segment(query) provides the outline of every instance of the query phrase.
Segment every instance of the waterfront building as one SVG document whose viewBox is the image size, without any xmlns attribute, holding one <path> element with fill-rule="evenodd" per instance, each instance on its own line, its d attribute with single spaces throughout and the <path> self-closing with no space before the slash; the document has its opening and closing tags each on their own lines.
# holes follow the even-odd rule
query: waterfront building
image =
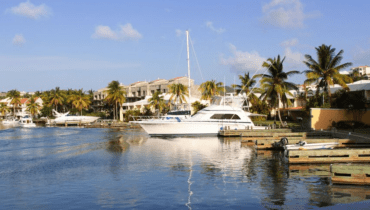
<svg viewBox="0 0 370 210">
<path fill-rule="evenodd" d="M 159 79 L 147 82 L 148 81 L 141 81 L 135 82 L 126 86 L 126 85 L 121 84 L 125 92 L 126 102 L 122 106 L 120 110 L 121 117 L 127 110 L 131 110 L 136 109 L 143 110 L 144 106 L 148 104 L 148 100 L 156 91 L 160 91 L 165 98 L 164 99 L 168 102 L 170 97 L 169 90 L 168 86 L 175 83 L 179 83 L 184 85 L 188 87 L 189 82 L 188 77 L 178 77 L 167 80 L 165 79 Z M 106 91 L 109 89 L 103 88 L 95 92 L 94 93 L 92 105 L 94 112 L 108 112 L 112 111 L 108 107 L 104 99 L 105 99 L 107 95 Z M 200 85 L 195 85 L 193 79 L 190 80 L 191 93 L 191 97 L 190 102 L 198 100 L 200 101 L 201 94 L 198 89 Z M 184 104 L 182 108 L 186 108 Z M 205 101 L 202 102 L 205 103 Z"/>
<path fill-rule="evenodd" d="M 368 66 L 360 66 L 352 68 L 351 69 L 352 73 L 351 71 L 350 74 L 351 76 L 356 73 L 361 77 L 362 76 L 363 76 L 367 79 L 369 79 L 370 75 L 370 67 Z"/>
<path fill-rule="evenodd" d="M 16 118 L 20 119 L 22 117 L 26 115 L 31 115 L 27 110 L 27 104 L 31 103 L 30 102 L 30 98 L 21 98 L 20 102 L 22 103 L 18 106 L 15 106 L 15 114 Z M 13 105 L 14 104 L 10 104 L 11 100 L 10 98 L 6 98 L 1 100 L 0 99 L 0 103 L 6 104 L 10 110 L 10 112 L 9 113 L 5 113 L 5 115 L 2 115 L 2 113 L 0 113 L 0 118 L 4 119 L 7 116 L 13 116 L 13 110 L 14 112 Z M 40 97 L 36 97 L 34 101 L 40 105 L 40 109 L 42 109 L 43 105 L 43 101 Z"/>
</svg>

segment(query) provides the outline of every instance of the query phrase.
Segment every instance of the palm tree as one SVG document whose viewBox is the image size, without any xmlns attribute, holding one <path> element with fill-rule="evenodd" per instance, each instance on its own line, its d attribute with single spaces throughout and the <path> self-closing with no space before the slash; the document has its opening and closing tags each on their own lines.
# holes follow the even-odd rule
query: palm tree
<svg viewBox="0 0 370 210">
<path fill-rule="evenodd" d="M 5 118 L 5 113 L 10 111 L 10 110 L 6 104 L 2 103 L 0 103 L 0 112 Z"/>
<path fill-rule="evenodd" d="M 205 105 L 199 102 L 200 101 L 196 101 L 192 103 L 191 106 L 193 107 L 194 113 L 195 114 L 200 110 L 204 109 L 204 108 L 208 106 L 206 105 Z"/>
<path fill-rule="evenodd" d="M 69 97 L 67 101 L 70 102 L 71 102 L 72 106 L 73 106 L 78 109 L 81 113 L 82 116 L 82 109 L 87 108 L 88 108 L 91 102 L 90 100 L 90 96 L 84 94 L 83 89 L 81 89 L 74 94 Z"/>
<path fill-rule="evenodd" d="M 174 84 L 176 83 L 169 85 L 168 84 L 169 92 L 171 95 L 169 101 L 173 101 L 174 98 L 175 100 L 176 105 L 179 102 L 181 105 L 184 101 L 185 103 L 187 102 L 185 96 L 189 96 L 188 87 L 180 83 Z"/>
<path fill-rule="evenodd" d="M 118 120 L 118 112 L 117 110 L 118 104 L 122 105 L 126 100 L 125 95 L 126 93 L 123 88 L 118 81 L 113 81 L 108 84 L 108 90 L 106 90 L 107 95 L 105 99 L 107 102 L 114 105 L 114 119 L 116 119 L 116 114 Z"/>
<path fill-rule="evenodd" d="M 13 114 L 15 118 L 15 107 L 21 104 L 20 96 L 20 92 L 15 89 L 14 90 L 10 90 L 7 94 L 7 98 L 8 97 L 11 99 L 10 104 L 14 105 L 13 106 Z"/>
<path fill-rule="evenodd" d="M 244 77 L 243 75 L 239 75 L 239 79 L 241 80 L 241 85 L 233 84 L 232 86 L 233 88 L 237 88 L 236 90 L 237 94 L 242 93 L 247 93 L 245 94 L 249 97 L 246 99 L 252 103 L 252 105 L 256 103 L 258 99 L 256 95 L 253 93 L 253 89 L 255 91 L 258 89 L 256 88 L 252 88 L 255 86 L 256 82 L 255 78 L 257 77 L 255 76 L 252 78 L 250 78 L 250 75 L 248 71 L 248 73 L 244 73 Z M 247 103 L 248 105 L 248 102 Z"/>
<path fill-rule="evenodd" d="M 41 107 L 36 101 L 34 96 L 33 95 L 30 99 L 29 103 L 27 105 L 27 111 L 29 111 L 32 116 L 32 117 L 39 112 L 39 111 Z"/>
<path fill-rule="evenodd" d="M 293 89 L 296 90 L 298 89 L 296 85 L 292 83 L 286 81 L 290 75 L 296 74 L 300 73 L 298 71 L 294 71 L 284 72 L 283 64 L 285 57 L 281 60 L 279 54 L 278 57 L 273 59 L 269 57 L 261 66 L 268 69 L 268 74 L 260 74 L 255 77 L 262 77 L 260 81 L 261 85 L 262 93 L 260 97 L 264 101 L 266 101 L 268 97 L 271 101 L 270 106 L 275 108 L 279 108 L 279 101 L 282 101 L 284 107 L 291 105 L 291 101 L 287 98 L 287 94 L 291 96 L 294 95 L 288 91 Z M 278 113 L 281 124 L 282 124 L 280 109 L 278 109 Z"/>
<path fill-rule="evenodd" d="M 198 90 L 200 90 L 202 95 L 201 98 L 203 100 L 211 100 L 213 96 L 218 95 L 223 91 L 225 91 L 224 87 L 223 86 L 222 88 L 223 84 L 222 82 L 215 83 L 217 82 L 214 80 L 210 80 L 212 81 L 207 81 L 201 84 Z"/>
<path fill-rule="evenodd" d="M 160 91 L 156 91 L 152 96 L 152 97 L 148 99 L 149 105 L 154 108 L 154 109 L 159 111 L 158 113 L 162 112 L 162 111 L 165 107 L 166 106 L 165 102 L 163 98 L 163 96 L 160 96 L 161 92 Z"/>
<path fill-rule="evenodd" d="M 343 64 L 339 64 L 343 58 L 342 55 L 344 51 L 342 50 L 337 54 L 335 54 L 335 48 L 331 48 L 332 45 L 328 46 L 324 44 L 316 48 L 317 57 L 318 61 L 316 61 L 309 55 L 305 55 L 306 61 L 302 61 L 310 69 L 303 72 L 306 74 L 307 80 L 306 78 L 305 83 L 310 84 L 316 82 L 317 86 L 317 95 L 322 87 L 328 94 L 330 105 L 331 103 L 331 91 L 329 86 L 335 83 L 341 85 L 343 88 L 348 90 L 348 86 L 346 85 L 346 81 L 351 81 L 353 80 L 346 75 L 339 74 L 339 71 L 348 67 L 353 64 L 349 62 Z"/>
<path fill-rule="evenodd" d="M 63 105 L 63 103 L 65 100 L 65 93 L 62 91 L 61 91 L 59 87 L 55 87 L 57 88 L 51 90 L 50 93 L 50 105 L 54 105 L 55 106 L 55 110 L 58 111 L 58 105 Z"/>
</svg>

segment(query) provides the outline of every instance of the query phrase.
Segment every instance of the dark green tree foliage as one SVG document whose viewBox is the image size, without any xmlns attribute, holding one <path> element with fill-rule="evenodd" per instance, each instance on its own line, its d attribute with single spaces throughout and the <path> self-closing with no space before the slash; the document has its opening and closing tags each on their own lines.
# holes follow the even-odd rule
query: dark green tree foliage
<svg viewBox="0 0 370 210">
<path fill-rule="evenodd" d="M 198 101 L 193 102 L 191 105 L 193 107 L 194 113 L 195 114 L 200 110 L 205 108 L 206 107 L 208 106 L 203 104 L 202 104 Z"/>
</svg>

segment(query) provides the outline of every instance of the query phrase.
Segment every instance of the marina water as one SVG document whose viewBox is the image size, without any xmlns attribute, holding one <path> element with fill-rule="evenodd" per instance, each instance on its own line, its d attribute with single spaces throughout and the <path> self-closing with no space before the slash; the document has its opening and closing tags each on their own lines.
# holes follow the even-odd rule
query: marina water
<svg viewBox="0 0 370 210">
<path fill-rule="evenodd" d="M 266 209 L 287 209 L 330 207 L 336 208 L 343 205 L 353 205 L 355 201 L 365 206 L 370 192 L 370 187 L 340 186 L 331 185 L 329 177 L 317 175 L 316 171 L 303 175 L 294 176 L 289 169 L 289 165 L 282 152 L 267 151 L 257 152 L 252 147 L 242 146 L 239 140 L 234 140 L 212 137 L 151 138 L 140 129 L 93 129 L 73 127 L 6 128 L 0 127 L 0 209 L 100 209 L 104 208 L 141 209 L 239 209 L 243 208 Z"/>
</svg>

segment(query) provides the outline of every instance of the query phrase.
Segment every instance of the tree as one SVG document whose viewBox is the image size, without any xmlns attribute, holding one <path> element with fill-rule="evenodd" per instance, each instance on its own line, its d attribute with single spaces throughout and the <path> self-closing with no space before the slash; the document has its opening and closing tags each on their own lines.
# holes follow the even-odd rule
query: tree
<svg viewBox="0 0 370 210">
<path fill-rule="evenodd" d="M 162 93 L 160 91 L 156 91 L 152 96 L 152 97 L 148 99 L 149 105 L 154 108 L 154 109 L 159 111 L 160 114 L 166 107 L 165 100 L 164 102 L 163 96 L 159 95 Z"/>
<path fill-rule="evenodd" d="M 184 101 L 185 103 L 187 102 L 185 96 L 188 96 L 189 94 L 188 89 L 189 88 L 184 85 L 180 83 L 174 83 L 170 85 L 168 85 L 169 91 L 169 92 L 171 95 L 170 99 L 168 100 L 173 101 L 174 98 L 175 100 L 176 105 L 179 102 L 181 105 Z"/>
<path fill-rule="evenodd" d="M 13 115 L 15 118 L 15 110 L 16 106 L 20 105 L 21 103 L 20 96 L 20 92 L 15 89 L 12 90 L 11 90 L 7 93 L 7 97 L 9 97 L 11 99 L 10 104 L 14 105 L 13 106 Z"/>
<path fill-rule="evenodd" d="M 126 93 L 123 88 L 118 81 L 113 81 L 108 84 L 108 90 L 104 91 L 107 93 L 107 97 L 105 98 L 106 102 L 114 105 L 114 119 L 116 119 L 116 115 L 118 120 L 118 112 L 117 110 L 118 104 L 122 105 L 126 100 L 125 95 Z"/>
<path fill-rule="evenodd" d="M 205 108 L 206 107 L 208 106 L 206 105 L 205 105 L 199 102 L 200 101 L 196 101 L 190 105 L 193 107 L 194 113 L 195 114 L 199 111 Z"/>
<path fill-rule="evenodd" d="M 286 81 L 288 77 L 294 74 L 298 74 L 298 71 L 294 71 L 284 72 L 283 64 L 285 57 L 281 60 L 279 54 L 278 57 L 273 59 L 269 57 L 261 66 L 268 69 L 268 74 L 260 74 L 255 77 L 262 77 L 260 81 L 261 85 L 262 93 L 260 97 L 265 102 L 269 97 L 270 101 L 270 106 L 278 109 L 279 119 L 282 125 L 281 116 L 279 106 L 279 101 L 281 101 L 284 107 L 291 105 L 291 101 L 287 97 L 287 95 L 293 96 L 294 95 L 288 91 L 293 89 L 296 90 L 298 89 L 296 85 L 292 83 Z"/>
<path fill-rule="evenodd" d="M 32 116 L 33 118 L 34 116 L 34 115 L 38 113 L 41 107 L 37 102 L 36 103 L 35 97 L 32 96 L 30 99 L 29 103 L 27 105 L 27 111 L 29 111 Z"/>
<path fill-rule="evenodd" d="M 6 104 L 2 103 L 0 103 L 0 112 L 5 118 L 5 113 L 9 112 L 10 110 Z"/>
<path fill-rule="evenodd" d="M 88 108 L 91 102 L 90 100 L 90 96 L 84 94 L 83 89 L 80 89 L 79 91 L 69 97 L 68 100 L 72 105 L 73 106 L 78 109 L 81 113 L 82 116 L 82 109 L 87 108 Z"/>
<path fill-rule="evenodd" d="M 335 54 L 335 48 L 331 48 L 331 46 L 323 45 L 315 48 L 317 55 L 317 62 L 309 55 L 305 54 L 306 61 L 302 61 L 310 69 L 303 72 L 306 74 L 307 80 L 306 78 L 305 83 L 310 84 L 316 82 L 317 86 L 317 94 L 322 87 L 328 94 L 329 100 L 330 105 L 331 103 L 331 94 L 330 85 L 337 84 L 341 85 L 345 89 L 349 90 L 348 86 L 346 85 L 346 81 L 351 83 L 352 79 L 345 75 L 340 74 L 339 71 L 348 67 L 353 64 L 349 62 L 342 64 L 340 64 L 343 58 L 342 55 L 344 51 L 342 50 L 337 54 Z"/>
<path fill-rule="evenodd" d="M 58 105 L 63 105 L 64 100 L 65 102 L 65 97 L 66 97 L 64 92 L 61 91 L 59 87 L 55 87 L 57 88 L 51 90 L 50 93 L 50 100 L 49 104 L 52 106 L 53 105 L 55 106 L 55 110 L 58 111 Z"/>
<path fill-rule="evenodd" d="M 222 88 L 223 84 L 222 82 L 215 83 L 217 82 L 214 80 L 210 80 L 212 81 L 207 81 L 201 84 L 199 88 L 199 91 L 200 89 L 202 95 L 201 98 L 203 100 L 211 100 L 213 96 L 218 95 L 223 91 L 225 91 L 224 87 L 223 86 Z"/>
<path fill-rule="evenodd" d="M 248 73 L 244 73 L 244 77 L 243 75 L 239 75 L 239 78 L 241 82 L 241 85 L 233 84 L 232 87 L 237 89 L 236 90 L 237 94 L 242 93 L 246 93 L 247 97 L 248 96 L 247 100 L 252 103 L 252 105 L 258 102 L 258 97 L 253 93 L 253 87 L 254 87 L 256 83 L 255 76 L 252 78 L 250 78 L 250 76 L 249 71 Z M 256 88 L 254 89 L 255 91 L 256 89 Z M 247 103 L 248 105 L 248 102 Z"/>
</svg>

